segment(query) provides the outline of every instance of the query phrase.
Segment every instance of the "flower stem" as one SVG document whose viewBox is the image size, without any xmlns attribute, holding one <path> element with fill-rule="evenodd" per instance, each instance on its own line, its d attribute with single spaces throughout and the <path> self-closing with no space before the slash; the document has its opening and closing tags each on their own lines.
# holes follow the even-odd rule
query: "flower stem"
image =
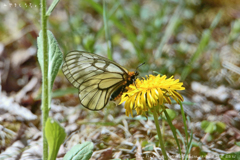
<svg viewBox="0 0 240 160">
<path fill-rule="evenodd" d="M 42 93 L 42 125 L 43 143 L 43 160 L 47 160 L 48 158 L 48 145 L 47 140 L 45 134 L 45 124 L 47 120 L 49 112 L 49 99 L 48 74 L 48 60 L 47 41 L 47 26 L 46 7 L 46 0 L 41 0 L 41 23 L 43 42 L 42 41 L 43 45 L 43 76 Z"/>
<path fill-rule="evenodd" d="M 164 140 L 165 130 L 165 121 L 166 120 L 162 119 L 162 137 Z M 162 115 L 163 115 L 163 114 L 162 113 Z"/>
<path fill-rule="evenodd" d="M 163 139 L 159 125 L 157 111 L 156 112 L 156 107 L 153 107 L 153 109 L 154 109 L 152 113 L 153 113 L 155 123 L 158 136 L 160 144 L 160 146 L 162 151 L 163 157 L 164 155 L 164 160 L 168 160 L 168 159 L 165 149 Z"/>
</svg>

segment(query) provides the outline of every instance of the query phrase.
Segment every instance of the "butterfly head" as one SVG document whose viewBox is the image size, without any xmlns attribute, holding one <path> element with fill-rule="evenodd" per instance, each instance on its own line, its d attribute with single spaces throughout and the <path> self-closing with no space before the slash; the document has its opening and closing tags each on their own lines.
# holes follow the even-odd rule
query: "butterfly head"
<svg viewBox="0 0 240 160">
<path fill-rule="evenodd" d="M 136 78 L 139 74 L 139 72 L 137 71 L 133 72 L 129 72 L 128 74 L 128 78 L 126 86 L 127 85 L 129 85 L 135 82 Z"/>
<path fill-rule="evenodd" d="M 136 79 L 139 74 L 138 69 L 138 68 L 144 64 L 145 64 L 145 62 L 141 64 L 136 68 L 135 72 L 129 72 L 128 75 L 128 81 L 127 85 L 135 83 L 133 84 L 135 84 Z"/>
</svg>

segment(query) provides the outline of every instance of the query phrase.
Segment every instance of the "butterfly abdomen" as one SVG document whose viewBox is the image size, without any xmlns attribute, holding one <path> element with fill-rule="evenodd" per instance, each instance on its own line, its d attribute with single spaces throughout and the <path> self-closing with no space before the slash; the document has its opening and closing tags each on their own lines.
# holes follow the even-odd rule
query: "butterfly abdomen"
<svg viewBox="0 0 240 160">
<path fill-rule="evenodd" d="M 114 91 L 110 98 L 110 101 L 115 101 L 120 98 L 123 93 L 125 90 L 126 85 L 125 87 L 125 85 L 120 87 L 115 91 Z"/>
<path fill-rule="evenodd" d="M 137 76 L 138 73 L 132 72 L 128 72 L 128 76 L 126 77 L 126 81 L 124 82 L 122 86 L 121 86 L 115 91 L 113 93 L 110 98 L 110 101 L 114 101 L 118 100 L 122 95 L 124 91 L 125 92 L 127 91 L 127 87 L 131 84 L 133 84 L 136 76 Z"/>
</svg>

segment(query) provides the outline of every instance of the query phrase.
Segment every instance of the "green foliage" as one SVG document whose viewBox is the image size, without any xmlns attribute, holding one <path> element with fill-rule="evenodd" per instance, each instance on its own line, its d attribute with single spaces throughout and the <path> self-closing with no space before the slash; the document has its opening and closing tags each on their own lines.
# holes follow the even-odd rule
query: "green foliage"
<svg viewBox="0 0 240 160">
<path fill-rule="evenodd" d="M 211 25 L 210 28 L 203 31 L 201 39 L 198 45 L 197 49 L 193 55 L 192 56 L 189 63 L 184 69 L 182 72 L 181 77 L 181 81 L 184 81 L 189 74 L 193 68 L 192 65 L 193 67 L 194 62 L 196 62 L 204 52 L 204 51 L 207 47 L 211 38 L 211 35 L 213 30 L 217 25 L 221 17 L 221 12 L 219 12 L 216 16 Z"/>
<path fill-rule="evenodd" d="M 240 160 L 240 152 L 235 152 L 227 154 L 226 154 L 221 157 L 220 156 L 221 160 Z"/>
<path fill-rule="evenodd" d="M 225 130 L 226 126 L 223 122 L 212 122 L 205 120 L 201 122 L 201 128 L 207 133 L 211 133 L 209 134 L 216 132 L 221 133 Z"/>
<path fill-rule="evenodd" d="M 38 51 L 37 50 L 38 62 L 39 62 L 42 73 L 43 78 L 42 89 L 43 89 L 42 94 L 42 119 L 43 127 L 42 125 L 43 139 L 43 158 L 44 160 L 48 159 L 53 160 L 51 159 L 56 159 L 57 153 L 61 143 L 62 138 L 56 144 L 52 143 L 53 139 L 52 140 L 52 135 L 47 132 L 52 130 L 51 126 L 52 127 L 56 127 L 57 126 L 53 126 L 48 123 L 47 130 L 46 128 L 46 124 L 48 119 L 50 106 L 51 96 L 51 90 L 53 86 L 53 83 L 55 79 L 61 65 L 62 64 L 63 56 L 58 44 L 54 36 L 51 32 L 47 30 L 47 23 L 48 17 L 51 13 L 57 4 L 59 0 L 54 0 L 49 9 L 47 13 L 46 12 L 46 0 L 41 0 L 41 25 L 42 31 L 40 31 L 39 36 L 37 39 Z M 48 134 L 48 139 L 46 135 L 46 134 Z M 65 137 L 67 135 L 64 135 L 64 139 Z M 50 156 L 47 155 L 50 153 Z"/>
<path fill-rule="evenodd" d="M 168 113 L 170 120 L 171 118 L 171 121 L 176 118 L 177 114 L 178 113 L 174 110 L 170 109 L 166 109 L 167 115 Z M 164 114 L 164 118 L 167 118 L 165 116 Z"/>
<path fill-rule="evenodd" d="M 112 44 L 109 32 L 108 25 L 107 11 L 106 6 L 105 0 L 104 0 L 103 5 L 103 17 L 104 25 L 105 37 L 107 44 L 107 54 L 109 59 L 112 60 Z"/>
<path fill-rule="evenodd" d="M 230 43 L 237 39 L 239 37 L 240 33 L 240 19 L 236 19 L 238 20 L 234 21 L 232 26 L 231 31 L 229 35 L 228 40 Z"/>
<path fill-rule="evenodd" d="M 46 13 L 46 16 L 50 16 L 52 12 L 60 0 L 54 0 L 51 4 Z"/>
<path fill-rule="evenodd" d="M 184 81 L 191 71 L 192 70 L 192 66 L 195 61 L 199 59 L 199 57 L 203 52 L 204 50 L 207 46 L 211 37 L 211 31 L 209 29 L 205 30 L 202 34 L 202 36 L 199 44 L 197 49 L 193 55 L 191 59 L 189 64 L 186 66 L 182 72 L 181 77 L 181 81 Z"/>
<path fill-rule="evenodd" d="M 145 148 L 144 146 L 144 151 L 153 151 L 154 149 L 155 144 L 148 144 Z"/>
<path fill-rule="evenodd" d="M 83 42 L 83 47 L 84 47 L 86 51 L 91 52 L 93 53 L 94 51 L 94 47 L 96 40 L 95 42 L 95 37 L 91 34 L 87 35 L 86 35 L 85 39 L 84 37 L 82 44 Z"/>
<path fill-rule="evenodd" d="M 68 153 L 64 156 L 63 160 L 88 160 L 90 159 L 93 152 L 93 143 L 88 141 L 81 144 L 78 144 L 71 148 L 71 150 L 67 152 Z"/>
<path fill-rule="evenodd" d="M 211 24 L 210 29 L 211 31 L 212 29 L 213 31 L 214 27 L 215 29 L 221 19 L 222 17 L 222 11 L 219 11 L 217 15 L 215 17 Z"/>
<path fill-rule="evenodd" d="M 172 120 L 169 115 L 167 111 L 165 109 L 164 112 L 165 116 L 173 134 L 175 140 L 177 144 L 179 153 L 180 153 L 180 157 L 182 158 L 182 153 L 179 141 L 177 136 L 177 132 L 179 134 L 181 138 L 186 151 L 186 152 L 183 159 L 184 159 L 184 160 L 188 158 L 188 154 L 189 154 L 192 147 L 193 131 L 191 131 L 190 138 L 191 139 L 187 139 L 189 138 L 188 130 L 187 126 L 186 119 L 183 107 L 181 102 L 179 101 L 180 106 L 181 108 L 181 112 L 183 120 L 184 126 L 185 135 L 186 143 L 184 140 L 182 136 L 178 130 L 176 130 L 176 129 L 173 125 L 171 121 L 172 121 Z"/>
<path fill-rule="evenodd" d="M 149 144 L 150 143 L 146 140 L 144 140 L 141 142 L 141 146 L 143 146 L 143 147 Z"/>
<path fill-rule="evenodd" d="M 170 20 L 170 21 L 167 26 L 166 29 L 166 31 L 156 51 L 155 58 L 159 58 L 160 57 L 161 59 L 163 47 L 170 38 L 172 35 L 174 31 L 178 25 L 181 21 L 181 19 L 179 19 L 180 14 L 182 9 L 183 9 L 181 5 L 179 5 L 179 7 L 175 10 L 174 14 Z"/>
<path fill-rule="evenodd" d="M 240 142 L 236 142 L 236 145 L 240 147 Z"/>
<path fill-rule="evenodd" d="M 43 40 L 42 31 L 39 32 L 39 37 L 37 39 L 37 43 L 38 49 L 37 53 L 38 61 L 42 72 L 43 74 L 43 68 L 44 64 L 42 63 L 44 63 L 43 56 Z"/>
<path fill-rule="evenodd" d="M 63 60 L 62 54 L 60 50 L 56 40 L 53 35 L 49 30 L 48 32 L 48 44 L 49 48 L 48 49 L 48 54 L 50 59 L 49 60 L 49 74 L 48 76 L 50 84 L 50 88 L 52 88 L 54 80 L 57 74 L 62 63 L 62 58 Z M 40 31 L 39 36 L 37 40 L 38 42 L 38 51 L 37 56 L 38 54 L 38 59 L 42 72 L 43 70 L 43 60 L 44 62 L 43 55 L 42 44 L 43 40 L 42 35 L 42 31 Z"/>
<path fill-rule="evenodd" d="M 182 153 L 181 150 L 180 144 L 178 140 L 177 135 L 176 129 L 173 125 L 171 121 L 171 120 L 170 116 L 169 116 L 167 111 L 165 110 L 164 109 L 164 113 L 166 117 L 168 123 L 170 127 L 173 134 L 174 138 L 176 141 L 178 148 L 178 150 L 180 154 L 180 157 Z"/>
<path fill-rule="evenodd" d="M 58 72 L 62 63 L 63 59 L 63 55 L 55 38 L 51 31 L 47 31 L 48 37 L 48 53 L 49 57 L 48 68 L 48 78 L 49 84 L 50 89 L 52 89 L 53 83 Z M 39 63 L 42 71 L 43 71 L 43 61 L 44 61 L 43 57 L 42 42 L 43 42 L 42 31 L 40 31 L 39 36 L 37 40 L 38 44 L 38 53 L 37 51 L 38 59 Z"/>
<path fill-rule="evenodd" d="M 55 160 L 57 156 L 57 154 L 61 144 L 64 142 L 66 135 L 64 128 L 62 127 L 61 126 L 58 122 L 53 120 L 54 119 L 48 118 L 48 120 L 46 122 L 45 133 L 48 144 L 49 150 L 49 155 L 48 160 Z"/>
</svg>

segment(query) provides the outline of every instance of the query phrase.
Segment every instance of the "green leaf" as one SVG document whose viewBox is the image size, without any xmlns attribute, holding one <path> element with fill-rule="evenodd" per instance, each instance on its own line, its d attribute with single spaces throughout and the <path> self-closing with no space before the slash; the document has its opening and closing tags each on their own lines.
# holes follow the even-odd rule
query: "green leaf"
<svg viewBox="0 0 240 160">
<path fill-rule="evenodd" d="M 47 123 L 46 121 L 45 133 L 49 148 L 49 155 L 48 160 L 52 160 L 56 159 L 57 155 L 59 149 L 61 144 L 64 142 L 66 135 L 64 128 L 62 127 L 61 126 L 58 122 L 53 120 L 54 119 L 48 118 Z"/>
<path fill-rule="evenodd" d="M 54 0 L 48 9 L 46 13 L 46 16 L 50 16 L 51 14 L 51 13 L 56 6 L 60 0 Z"/>
<path fill-rule="evenodd" d="M 141 146 L 143 146 L 143 147 L 149 144 L 150 143 L 146 140 L 144 140 L 141 142 Z"/>
<path fill-rule="evenodd" d="M 240 160 L 240 152 L 234 152 L 232 153 L 226 154 L 220 157 L 221 159 L 222 160 Z"/>
<path fill-rule="evenodd" d="M 236 142 L 236 145 L 240 147 L 240 142 Z"/>
<path fill-rule="evenodd" d="M 177 114 L 174 110 L 170 109 L 166 109 L 166 111 L 168 114 L 171 120 L 172 121 L 175 117 L 176 119 Z M 167 118 L 165 116 L 164 114 L 164 118 Z"/>
<path fill-rule="evenodd" d="M 222 133 L 226 128 L 226 124 L 222 122 L 217 122 L 216 124 L 216 128 L 217 132 Z"/>
<path fill-rule="evenodd" d="M 216 129 L 216 124 L 215 126 L 214 122 L 210 122 L 205 120 L 206 121 L 202 121 L 201 126 L 203 130 L 207 133 L 213 133 Z"/>
<path fill-rule="evenodd" d="M 107 12 L 105 0 L 103 2 L 103 18 L 104 26 L 105 34 L 105 38 L 107 42 L 107 51 L 108 59 L 113 60 L 112 55 L 112 45 L 111 38 L 108 27 L 108 23 Z"/>
<path fill-rule="evenodd" d="M 206 129 L 210 122 L 205 120 L 201 122 L 201 127 L 203 130 Z"/>
<path fill-rule="evenodd" d="M 47 32 L 48 40 L 48 54 L 49 58 L 48 71 L 49 86 L 51 90 L 52 89 L 53 83 L 57 74 L 62 63 L 63 57 L 63 55 L 55 38 L 51 31 L 48 30 Z M 43 72 L 43 58 L 42 35 L 42 31 L 40 31 L 39 36 L 37 39 L 38 47 L 38 51 L 37 53 L 38 59 L 40 66 L 40 67 Z"/>
<path fill-rule="evenodd" d="M 64 156 L 63 160 L 88 160 L 90 159 L 93 152 L 93 143 L 88 141 L 81 144 L 78 144 L 71 148 L 71 150 L 67 152 L 68 153 Z"/>
<path fill-rule="evenodd" d="M 192 66 L 199 58 L 204 52 L 204 51 L 207 47 L 211 38 L 211 30 L 209 29 L 207 29 L 203 31 L 202 36 L 196 51 L 195 52 L 192 56 L 190 62 L 183 70 L 181 76 L 181 81 L 184 81 L 187 76 L 189 75 L 192 70 Z"/>
<path fill-rule="evenodd" d="M 42 31 L 39 32 L 39 37 L 37 39 L 37 44 L 38 48 L 37 53 L 38 61 L 40 65 L 41 70 L 43 73 L 43 46 L 42 41 L 43 43 Z"/>
<path fill-rule="evenodd" d="M 146 146 L 142 149 L 145 151 L 153 151 L 154 149 L 155 144 L 150 144 Z"/>
<path fill-rule="evenodd" d="M 55 38 L 51 31 L 48 30 L 48 44 L 49 60 L 49 73 L 48 71 L 49 75 L 49 78 L 51 78 L 50 85 L 52 86 L 50 86 L 52 89 L 53 83 L 62 63 L 63 59 L 63 55 Z"/>
<path fill-rule="evenodd" d="M 229 42 L 233 42 L 235 39 L 239 37 L 240 29 L 240 19 L 236 19 L 238 20 L 234 21 L 232 26 L 231 31 L 229 35 L 228 40 Z"/>
<path fill-rule="evenodd" d="M 211 24 L 210 28 L 212 31 L 215 27 L 216 29 L 216 27 L 221 19 L 222 17 L 222 12 L 221 9 L 215 17 Z"/>
<path fill-rule="evenodd" d="M 176 9 L 169 22 L 167 26 L 166 27 L 166 31 L 164 33 L 163 38 L 162 36 L 161 41 L 155 53 L 155 59 L 160 58 L 161 58 L 163 50 L 163 47 L 167 42 L 173 34 L 176 29 L 178 25 L 182 20 L 181 19 L 180 13 L 182 12 L 183 8 L 180 4 Z"/>
<path fill-rule="evenodd" d="M 216 131 L 220 133 L 221 133 L 225 130 L 226 126 L 224 123 L 220 122 L 211 122 L 204 120 L 206 121 L 202 121 L 201 126 L 203 130 L 207 133 L 212 133 Z"/>
<path fill-rule="evenodd" d="M 177 137 L 176 128 L 173 126 L 170 116 L 169 116 L 167 111 L 165 110 L 163 111 L 165 116 L 166 116 L 166 119 L 170 127 L 173 134 L 174 138 L 176 141 L 178 147 L 178 151 L 179 151 L 181 157 L 182 157 L 180 144 L 178 138 Z"/>
</svg>

